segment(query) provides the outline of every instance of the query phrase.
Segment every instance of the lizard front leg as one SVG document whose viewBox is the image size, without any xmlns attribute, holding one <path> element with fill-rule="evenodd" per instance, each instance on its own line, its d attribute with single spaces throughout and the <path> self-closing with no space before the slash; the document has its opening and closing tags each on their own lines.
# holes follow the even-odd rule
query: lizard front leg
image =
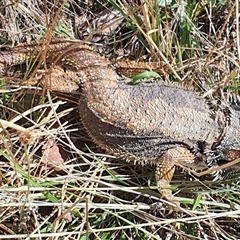
<svg viewBox="0 0 240 240">
<path fill-rule="evenodd" d="M 186 166 L 190 165 L 194 163 L 194 156 L 188 149 L 181 147 L 177 147 L 168 150 L 158 159 L 156 169 L 156 183 L 159 188 L 159 192 L 161 193 L 162 197 L 170 201 L 175 203 L 178 207 L 179 204 L 174 197 L 170 188 L 170 183 L 174 173 L 176 163 L 179 163 L 185 166 Z"/>
</svg>

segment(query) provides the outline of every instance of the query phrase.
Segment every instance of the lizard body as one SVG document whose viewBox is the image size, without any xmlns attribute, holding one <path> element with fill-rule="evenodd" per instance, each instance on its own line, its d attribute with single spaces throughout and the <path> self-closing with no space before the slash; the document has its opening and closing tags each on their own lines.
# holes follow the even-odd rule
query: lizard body
<svg viewBox="0 0 240 240">
<path fill-rule="evenodd" d="M 211 103 L 206 102 L 196 93 L 190 90 L 161 82 L 140 83 L 133 85 L 128 79 L 124 79 L 121 75 L 117 73 L 116 68 L 109 60 L 103 57 L 86 45 L 64 42 L 60 44 L 52 42 L 49 46 L 45 60 L 45 64 L 50 69 L 41 76 L 40 83 L 43 87 L 55 91 L 71 92 L 80 89 L 79 110 L 84 127 L 95 143 L 118 157 L 131 161 L 136 161 L 143 164 L 151 163 L 156 165 L 156 180 L 159 187 L 169 186 L 176 165 L 181 165 L 198 170 L 207 169 L 212 166 L 217 166 L 224 162 L 230 162 L 240 157 L 240 137 L 239 124 L 240 114 L 237 97 L 212 110 Z M 8 67 L 24 62 L 31 57 L 35 60 L 40 53 L 33 45 L 26 48 L 18 47 L 0 51 L 0 73 L 5 72 Z M 234 172 L 239 171 L 240 167 L 238 164 L 223 170 L 223 175 Z M 170 199 L 172 194 L 167 190 L 162 190 L 163 195 Z M 219 178 L 223 177 L 219 173 Z"/>
</svg>

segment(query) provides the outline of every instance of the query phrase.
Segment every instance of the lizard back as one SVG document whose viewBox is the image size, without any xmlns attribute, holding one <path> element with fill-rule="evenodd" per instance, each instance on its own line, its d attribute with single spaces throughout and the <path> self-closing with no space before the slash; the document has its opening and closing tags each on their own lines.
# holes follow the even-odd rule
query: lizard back
<svg viewBox="0 0 240 240">
<path fill-rule="evenodd" d="M 93 140 L 102 147 L 113 153 L 125 158 L 147 162 L 155 160 L 168 149 L 180 146 L 190 149 L 195 153 L 204 145 L 205 149 L 211 149 L 212 144 L 216 142 L 222 130 L 210 113 L 209 107 L 199 96 L 191 91 L 171 85 L 167 85 L 159 82 L 151 83 L 143 83 L 132 85 L 119 78 L 111 83 L 104 77 L 99 79 L 98 74 L 98 81 L 94 83 L 90 81 L 83 84 L 79 107 L 81 116 L 83 123 Z"/>
</svg>

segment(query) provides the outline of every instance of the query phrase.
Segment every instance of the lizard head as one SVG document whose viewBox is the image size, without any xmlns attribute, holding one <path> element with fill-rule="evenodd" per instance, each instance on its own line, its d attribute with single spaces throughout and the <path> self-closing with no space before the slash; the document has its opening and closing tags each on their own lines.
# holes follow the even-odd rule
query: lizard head
<svg viewBox="0 0 240 240">
<path fill-rule="evenodd" d="M 214 154 L 214 160 L 210 160 L 208 166 L 211 168 L 216 168 L 216 171 L 213 172 L 214 177 L 215 180 L 219 179 L 223 179 L 230 178 L 239 173 L 240 175 L 240 98 L 235 95 L 229 95 L 228 97 L 227 104 L 223 104 L 220 106 L 220 110 L 225 116 L 225 125 L 223 128 L 223 132 L 218 144 L 213 150 Z"/>
</svg>

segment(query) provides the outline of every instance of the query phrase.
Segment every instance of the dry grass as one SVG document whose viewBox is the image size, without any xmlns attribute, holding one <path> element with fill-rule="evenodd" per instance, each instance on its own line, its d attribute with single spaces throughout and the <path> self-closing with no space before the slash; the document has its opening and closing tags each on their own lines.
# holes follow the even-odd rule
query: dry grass
<svg viewBox="0 0 240 240">
<path fill-rule="evenodd" d="M 154 168 L 150 166 L 139 166 L 119 160 L 105 154 L 89 140 L 82 128 L 77 111 L 77 95 L 68 96 L 46 93 L 37 87 L 29 87 L 23 84 L 15 88 L 11 87 L 2 79 L 0 106 L 1 119 L 0 154 L 1 186 L 0 191 L 0 239 L 156 239 L 240 239 L 239 230 L 240 203 L 238 179 L 213 183 L 211 180 L 199 181 L 194 176 L 178 171 L 173 182 L 173 190 L 181 204 L 181 211 L 169 213 L 169 204 L 159 198 L 159 194 L 154 185 Z M 3 0 L 0 9 L 0 41 L 14 45 L 43 37 L 47 43 L 52 37 L 71 38 L 78 38 L 85 42 L 90 43 L 103 54 L 110 58 L 124 59 L 159 60 L 164 61 L 173 73 L 163 78 L 166 81 L 178 81 L 205 93 L 211 93 L 220 89 L 230 89 L 238 94 L 240 49 L 239 42 L 239 5 L 238 1 L 168 1 L 173 3 L 163 7 L 166 1 L 127 1 L 123 0 L 101 1 L 47 1 L 25 0 L 19 1 Z M 32 73 L 26 72 L 25 79 Z"/>
</svg>

